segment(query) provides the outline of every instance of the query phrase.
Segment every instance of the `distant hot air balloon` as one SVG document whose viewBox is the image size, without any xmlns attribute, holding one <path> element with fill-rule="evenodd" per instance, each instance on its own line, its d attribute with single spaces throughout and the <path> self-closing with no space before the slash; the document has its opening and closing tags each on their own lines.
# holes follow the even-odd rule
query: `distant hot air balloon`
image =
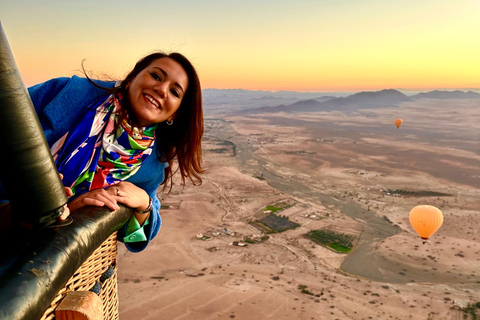
<svg viewBox="0 0 480 320">
<path fill-rule="evenodd" d="M 397 128 L 398 129 L 401 125 L 403 122 L 403 120 L 399 118 L 397 119 L 395 119 L 394 122 Z"/>
<path fill-rule="evenodd" d="M 443 215 L 441 211 L 437 208 L 433 206 L 427 205 L 418 205 L 411 210 L 409 214 L 409 219 L 412 226 L 419 235 L 423 240 L 423 243 L 438 230 L 441 226 L 443 222 Z"/>
</svg>

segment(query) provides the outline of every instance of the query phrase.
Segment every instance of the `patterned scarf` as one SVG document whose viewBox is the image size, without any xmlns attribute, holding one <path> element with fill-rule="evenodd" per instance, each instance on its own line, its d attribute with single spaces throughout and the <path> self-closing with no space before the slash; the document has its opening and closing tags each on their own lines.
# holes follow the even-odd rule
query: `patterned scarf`
<svg viewBox="0 0 480 320">
<path fill-rule="evenodd" d="M 122 98 L 120 94 L 116 95 L 111 94 L 106 100 L 103 99 L 89 107 L 86 112 L 77 122 L 72 129 L 51 146 L 51 152 L 58 171 L 63 174 L 63 184 L 71 188 L 75 197 L 91 190 L 111 186 L 132 176 L 139 170 L 141 165 L 153 151 L 156 125 L 149 127 L 143 128 L 143 132 L 128 125 L 127 120 L 123 120 L 116 131 L 114 126 L 118 121 Z"/>
</svg>

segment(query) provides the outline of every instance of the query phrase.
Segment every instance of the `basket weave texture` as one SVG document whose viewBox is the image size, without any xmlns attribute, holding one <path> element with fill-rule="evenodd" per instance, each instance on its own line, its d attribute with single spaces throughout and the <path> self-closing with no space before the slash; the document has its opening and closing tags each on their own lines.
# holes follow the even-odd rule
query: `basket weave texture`
<svg viewBox="0 0 480 320">
<path fill-rule="evenodd" d="M 104 320 L 119 320 L 118 307 L 117 267 L 116 265 L 117 245 L 117 232 L 114 232 L 108 239 L 103 242 L 81 266 L 77 270 L 64 287 L 57 294 L 40 320 L 51 320 L 55 319 L 55 310 L 68 291 L 89 291 L 100 278 L 103 273 L 107 270 L 109 266 L 113 266 L 114 270 L 113 275 L 102 283 L 102 288 L 98 295 L 102 299 L 103 305 L 103 316 Z"/>
</svg>

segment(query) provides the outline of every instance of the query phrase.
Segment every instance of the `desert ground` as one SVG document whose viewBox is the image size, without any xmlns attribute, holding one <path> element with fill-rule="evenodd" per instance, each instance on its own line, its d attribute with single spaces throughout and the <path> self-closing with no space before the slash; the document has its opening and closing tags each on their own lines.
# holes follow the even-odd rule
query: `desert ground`
<svg viewBox="0 0 480 320">
<path fill-rule="evenodd" d="M 468 306 L 480 302 L 480 188 L 480 102 L 476 100 L 434 100 L 424 99 L 394 108 L 363 110 L 347 114 L 338 111 L 294 114 L 279 113 L 237 116 L 217 115 L 206 119 L 203 184 L 199 186 L 186 185 L 183 189 L 177 182 L 170 193 L 158 192 L 162 205 L 162 227 L 158 235 L 142 253 L 132 254 L 119 244 L 118 266 L 120 310 L 121 319 L 362 319 L 470 319 Z M 292 205 L 280 213 L 300 226 L 280 233 L 269 234 L 268 239 L 243 246 L 245 238 L 258 239 L 266 235 L 248 223 L 264 216 L 266 206 L 287 202 Z M 444 215 L 444 224 L 425 244 L 409 225 L 408 212 L 419 203 L 439 207 Z M 340 253 L 313 242 L 304 235 L 310 231 L 326 228 L 355 236 L 355 244 L 350 254 Z M 403 117 L 404 124 L 398 129 L 392 124 L 396 117 Z M 443 195 L 425 196 L 420 191 L 436 192 Z M 410 194 L 395 193 L 391 190 L 408 190 Z"/>
</svg>

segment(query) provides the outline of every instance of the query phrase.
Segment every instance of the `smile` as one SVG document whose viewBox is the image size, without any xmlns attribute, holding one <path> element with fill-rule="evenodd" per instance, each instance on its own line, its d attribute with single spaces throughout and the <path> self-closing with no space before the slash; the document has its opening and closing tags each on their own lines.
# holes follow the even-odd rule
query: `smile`
<svg viewBox="0 0 480 320">
<path fill-rule="evenodd" d="M 156 107 L 156 108 L 161 109 L 161 106 L 159 102 L 149 95 L 148 94 L 144 94 L 144 98 Z"/>
</svg>

